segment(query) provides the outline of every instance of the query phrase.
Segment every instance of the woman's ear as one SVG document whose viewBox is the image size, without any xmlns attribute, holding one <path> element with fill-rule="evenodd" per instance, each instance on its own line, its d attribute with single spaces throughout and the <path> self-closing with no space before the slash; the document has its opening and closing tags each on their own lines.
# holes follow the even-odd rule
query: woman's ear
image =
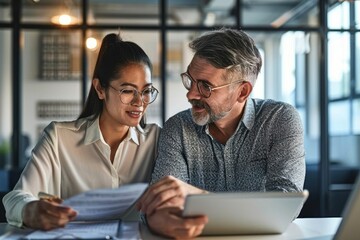
<svg viewBox="0 0 360 240">
<path fill-rule="evenodd" d="M 92 84 L 98 96 L 98 98 L 102 100 L 103 99 L 105 99 L 105 91 L 103 87 L 102 87 L 98 78 L 94 78 L 92 81 Z"/>
<path fill-rule="evenodd" d="M 246 81 L 242 83 L 240 87 L 241 88 L 240 92 L 241 91 L 238 97 L 238 101 L 242 103 L 243 102 L 245 102 L 251 93 L 252 91 L 252 84 L 249 82 Z"/>
</svg>

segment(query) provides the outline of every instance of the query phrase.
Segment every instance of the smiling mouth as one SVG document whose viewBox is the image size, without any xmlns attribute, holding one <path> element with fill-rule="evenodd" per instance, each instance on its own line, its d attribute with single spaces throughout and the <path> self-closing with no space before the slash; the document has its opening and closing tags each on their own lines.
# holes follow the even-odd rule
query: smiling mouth
<svg viewBox="0 0 360 240">
<path fill-rule="evenodd" d="M 141 113 L 142 112 L 138 112 L 130 111 L 131 114 L 136 114 L 140 115 Z"/>
<path fill-rule="evenodd" d="M 128 113 L 132 116 L 138 117 L 142 115 L 142 112 L 140 111 L 128 111 Z"/>
</svg>

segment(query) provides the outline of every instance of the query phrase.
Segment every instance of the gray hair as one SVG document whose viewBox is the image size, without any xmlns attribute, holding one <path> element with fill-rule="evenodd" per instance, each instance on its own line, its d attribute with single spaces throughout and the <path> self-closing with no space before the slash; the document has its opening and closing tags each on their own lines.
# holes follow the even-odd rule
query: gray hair
<svg viewBox="0 0 360 240">
<path fill-rule="evenodd" d="M 241 30 L 227 29 L 223 28 L 223 29 L 207 32 L 194 40 L 188 46 L 194 51 L 195 55 L 206 60 L 216 68 L 227 69 L 227 74 L 234 74 L 238 77 L 240 77 L 254 85 L 262 65 L 262 60 L 258 49 L 255 45 L 254 41 L 248 34 Z"/>
</svg>

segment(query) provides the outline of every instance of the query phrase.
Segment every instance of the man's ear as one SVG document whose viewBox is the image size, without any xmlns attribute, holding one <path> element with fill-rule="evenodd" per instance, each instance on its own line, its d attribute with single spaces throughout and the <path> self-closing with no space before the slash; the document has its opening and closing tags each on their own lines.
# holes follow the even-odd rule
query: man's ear
<svg viewBox="0 0 360 240">
<path fill-rule="evenodd" d="M 103 87 L 102 87 L 98 78 L 95 78 L 92 80 L 92 84 L 97 94 L 99 99 L 105 99 L 105 91 Z"/>
<path fill-rule="evenodd" d="M 249 82 L 246 81 L 242 83 L 240 87 L 241 88 L 240 92 L 241 91 L 238 97 L 238 101 L 242 103 L 245 102 L 251 93 L 252 91 L 252 84 Z"/>
</svg>

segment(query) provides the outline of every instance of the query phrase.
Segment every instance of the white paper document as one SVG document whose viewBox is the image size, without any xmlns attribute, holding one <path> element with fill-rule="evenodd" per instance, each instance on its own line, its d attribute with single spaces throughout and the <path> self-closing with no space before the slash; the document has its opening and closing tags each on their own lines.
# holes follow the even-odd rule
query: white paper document
<svg viewBox="0 0 360 240">
<path fill-rule="evenodd" d="M 64 200 L 63 205 L 71 207 L 78 212 L 78 214 L 75 220 L 78 221 L 96 221 L 116 219 L 120 219 L 123 214 L 131 207 L 147 188 L 148 184 L 142 183 L 132 184 L 124 185 L 118 188 L 110 189 L 97 189 L 88 191 Z"/>
<path fill-rule="evenodd" d="M 93 238 L 98 239 L 116 239 L 118 232 L 119 224 L 120 220 L 111 220 L 113 221 L 99 222 L 71 222 L 64 227 L 66 228 L 60 228 L 48 231 L 35 231 L 27 235 L 24 239 L 85 239 L 89 239 Z"/>
<path fill-rule="evenodd" d="M 61 239 L 80 239 L 113 240 L 133 240 L 141 239 L 141 236 L 139 228 L 139 222 L 122 222 L 119 220 L 110 220 L 112 221 L 98 222 L 72 222 L 66 225 L 66 227 L 48 231 L 40 231 L 40 230 L 32 232 L 22 239 L 30 240 Z"/>
</svg>

